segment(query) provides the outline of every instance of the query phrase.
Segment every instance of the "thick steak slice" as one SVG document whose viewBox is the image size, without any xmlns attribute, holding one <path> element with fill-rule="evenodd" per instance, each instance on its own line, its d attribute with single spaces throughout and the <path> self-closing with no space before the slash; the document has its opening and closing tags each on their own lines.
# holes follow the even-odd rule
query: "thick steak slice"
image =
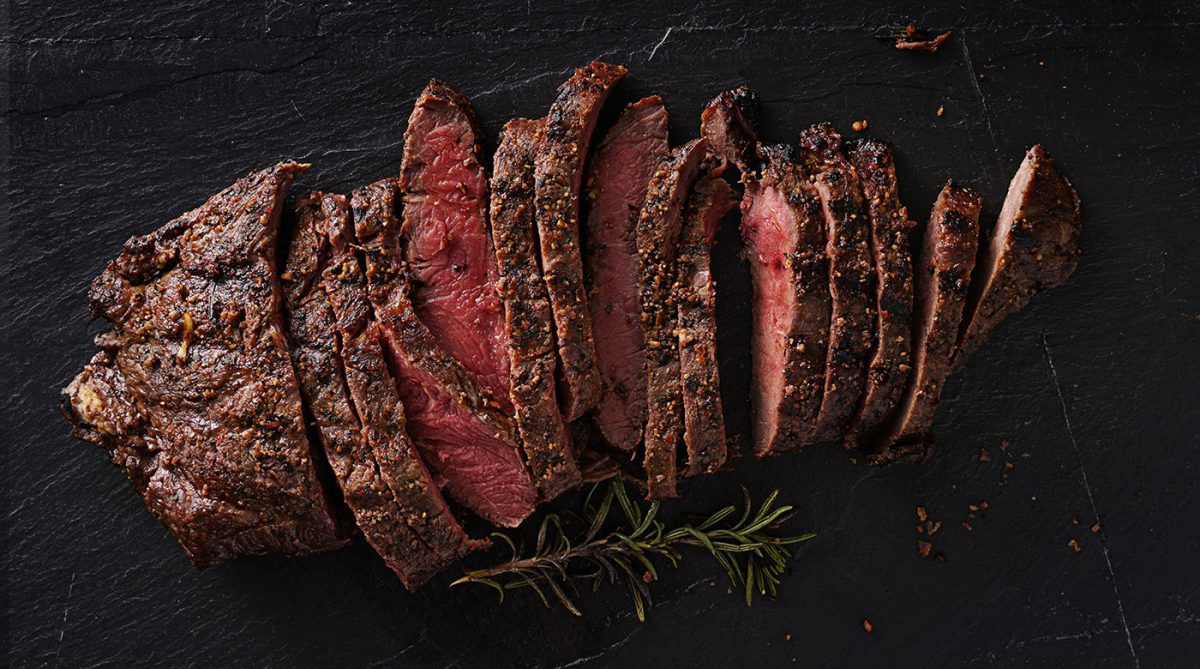
<svg viewBox="0 0 1200 669">
<path fill-rule="evenodd" d="M 965 303 L 978 248 L 978 222 L 982 201 L 976 192 L 947 183 L 934 206 L 924 237 L 916 278 L 916 319 L 913 340 L 913 371 L 908 381 L 901 405 L 884 439 L 874 446 L 868 460 L 874 463 L 885 463 L 898 460 L 918 460 L 929 456 L 932 444 L 930 432 L 944 382 L 950 372 L 949 366 Z"/>
<path fill-rule="evenodd" d="M 660 98 L 654 96 L 629 104 L 594 152 L 587 186 L 590 206 L 586 220 L 586 267 L 589 290 L 588 301 L 594 334 L 597 361 L 604 392 L 592 415 L 603 437 L 612 447 L 631 453 L 641 441 L 646 418 L 645 350 L 640 324 L 639 273 L 636 233 L 637 222 L 652 173 L 669 150 L 667 112 Z"/>
<path fill-rule="evenodd" d="M 708 103 L 701 116 L 701 136 L 707 140 L 711 151 L 723 161 L 734 164 L 744 174 L 752 171 L 758 160 L 755 152 L 758 141 L 756 132 L 759 104 L 758 94 L 745 85 L 721 93 Z"/>
<path fill-rule="evenodd" d="M 646 348 L 647 422 L 644 433 L 645 450 L 644 465 L 648 479 L 648 499 L 676 497 L 676 462 L 683 418 L 676 302 L 672 291 L 675 279 L 676 252 L 682 224 L 683 211 L 689 190 L 699 174 L 708 147 L 704 139 L 697 139 L 673 150 L 659 163 L 649 183 L 646 199 L 637 223 L 636 240 L 639 256 L 641 325 Z"/>
<path fill-rule="evenodd" d="M 490 212 L 500 278 L 500 290 L 510 346 L 511 398 L 526 460 L 543 498 L 551 499 L 582 482 L 573 455 L 570 436 L 557 404 L 554 383 L 556 363 L 552 311 L 540 271 L 533 207 L 533 166 L 541 121 L 515 118 L 504 126 L 495 156 Z"/>
<path fill-rule="evenodd" d="M 817 442 L 841 439 L 858 405 L 866 383 L 867 369 L 874 337 L 875 284 L 870 253 L 870 224 L 857 173 L 840 153 L 841 137 L 830 124 L 817 124 L 802 132 L 800 139 L 815 177 L 814 184 L 819 195 L 828 233 L 826 252 L 829 259 L 829 291 L 831 295 L 831 314 L 824 394 L 812 441 Z"/>
<path fill-rule="evenodd" d="M 497 525 L 514 526 L 531 513 L 536 500 L 535 489 L 522 462 L 512 420 L 484 393 L 460 363 L 442 349 L 414 310 L 409 295 L 411 279 L 398 242 L 399 224 L 395 217 L 396 180 L 388 179 L 360 188 L 353 193 L 352 204 L 356 235 L 364 255 L 369 297 L 378 320 L 390 370 L 395 379 L 408 419 L 408 432 L 452 497 L 485 519 Z"/>
<path fill-rule="evenodd" d="M 757 154 L 763 165 L 757 178 L 748 181 L 741 206 L 742 215 L 741 234 L 746 244 L 753 288 L 752 397 L 753 442 L 755 455 L 775 454 L 804 445 L 813 432 L 823 393 L 830 312 L 828 261 L 826 255 L 826 228 L 819 197 L 805 169 L 797 162 L 797 154 L 789 145 L 760 145 Z"/>
<path fill-rule="evenodd" d="M 574 421 L 597 404 L 601 391 L 580 250 L 579 207 L 580 186 L 589 145 L 601 109 L 611 90 L 626 74 L 626 67 L 599 62 L 594 62 L 578 70 L 560 88 L 546 118 L 535 167 L 535 207 L 544 279 L 547 286 L 555 320 L 558 355 L 559 400 L 566 420 Z"/>
<path fill-rule="evenodd" d="M 333 549 L 347 543 L 336 526 L 314 464 L 315 453 L 306 436 L 300 394 L 279 309 L 282 298 L 275 267 L 276 236 L 282 203 L 292 179 L 307 166 L 286 162 L 245 177 L 195 209 L 147 235 L 130 239 L 121 253 L 93 283 L 89 296 L 92 315 L 110 320 L 114 328 L 96 338 L 102 350 L 66 390 L 68 415 L 80 436 L 102 446 L 124 470 L 154 516 L 172 532 L 193 562 L 200 568 L 240 555 L 302 555 Z"/>
<path fill-rule="evenodd" d="M 963 324 L 963 328 L 953 364 L 957 369 L 979 348 L 993 329 L 1007 316 L 1025 306 L 1039 290 L 1060 286 L 1073 273 L 1081 256 L 1081 209 L 1078 194 L 1040 145 L 1034 145 L 1027 153 L 1011 183 L 988 246 L 984 253 Z"/>
<path fill-rule="evenodd" d="M 725 462 L 727 452 L 716 348 L 716 294 L 711 269 L 711 249 L 720 220 L 737 204 L 733 192 L 718 170 L 702 176 L 687 199 L 679 245 L 674 298 L 678 306 L 678 333 L 684 421 L 684 438 L 687 454 L 684 476 L 716 472 Z"/>
<path fill-rule="evenodd" d="M 870 246 L 875 274 L 875 339 L 862 402 L 846 436 L 846 445 L 853 445 L 878 429 L 899 404 L 911 366 L 912 303 L 913 299 L 912 273 L 913 269 L 909 239 L 914 224 L 899 199 L 892 145 L 877 140 L 863 139 L 847 142 L 844 149 L 847 158 L 858 174 L 865 199 L 870 223 Z"/>
<path fill-rule="evenodd" d="M 487 179 L 479 159 L 483 139 L 470 104 L 460 92 L 437 80 L 430 82 L 417 100 L 406 130 L 400 181 L 404 207 L 401 235 L 412 277 L 411 298 L 416 312 L 432 333 L 440 347 L 459 361 L 485 391 L 511 415 L 508 343 L 499 296 L 496 291 L 497 269 L 487 225 L 489 200 Z"/>
</svg>

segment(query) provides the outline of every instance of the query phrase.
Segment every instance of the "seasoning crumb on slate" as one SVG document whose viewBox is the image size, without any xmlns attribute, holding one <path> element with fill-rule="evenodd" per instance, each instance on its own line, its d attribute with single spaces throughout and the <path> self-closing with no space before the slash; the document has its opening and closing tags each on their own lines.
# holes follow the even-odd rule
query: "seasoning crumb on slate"
<svg viewBox="0 0 1200 669">
<path fill-rule="evenodd" d="M 874 627 L 870 620 L 865 617 L 862 622 L 862 626 L 865 631 L 872 634 Z"/>
<path fill-rule="evenodd" d="M 1082 547 L 1076 539 L 1072 538 L 1067 542 L 1067 546 L 1071 548 L 1074 552 L 1079 553 L 1082 551 Z"/>
<path fill-rule="evenodd" d="M 929 557 L 932 551 L 932 545 L 930 542 L 922 540 L 918 540 L 917 544 L 918 546 L 918 553 L 920 557 L 925 558 Z"/>
<path fill-rule="evenodd" d="M 916 511 L 918 519 L 922 522 L 925 522 L 928 518 L 926 510 L 923 506 L 917 506 Z"/>
<path fill-rule="evenodd" d="M 793 636 L 789 633 L 788 632 L 785 636 L 785 641 L 791 641 L 792 637 Z"/>
<path fill-rule="evenodd" d="M 938 117 L 942 117 L 944 113 L 945 110 L 944 105 L 940 105 L 937 110 L 936 115 Z"/>
<path fill-rule="evenodd" d="M 1100 531 L 1101 527 L 1099 521 L 1091 526 L 1091 532 L 1096 533 Z"/>
<path fill-rule="evenodd" d="M 861 119 L 863 120 L 854 121 L 851 126 L 852 130 L 856 132 L 861 132 L 866 131 L 869 125 L 867 119 Z"/>
<path fill-rule="evenodd" d="M 1081 524 L 1081 520 L 1077 517 L 1073 517 L 1071 521 L 1072 525 L 1077 525 Z"/>
<path fill-rule="evenodd" d="M 936 562 L 946 562 L 946 556 L 943 552 L 939 552 L 935 554 L 934 558 Z"/>
<path fill-rule="evenodd" d="M 985 448 L 980 448 L 979 460 L 985 462 L 990 461 L 990 455 L 989 451 Z"/>
<path fill-rule="evenodd" d="M 962 521 L 962 526 L 965 531 L 969 532 L 973 531 L 973 526 L 966 521 Z"/>
</svg>

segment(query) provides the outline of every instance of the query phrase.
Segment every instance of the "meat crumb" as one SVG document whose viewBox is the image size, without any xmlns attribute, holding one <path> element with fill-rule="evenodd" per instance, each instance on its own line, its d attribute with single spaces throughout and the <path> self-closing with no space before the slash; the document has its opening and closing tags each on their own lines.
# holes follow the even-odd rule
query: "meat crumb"
<svg viewBox="0 0 1200 669">
<path fill-rule="evenodd" d="M 1079 553 L 1082 551 L 1082 547 L 1076 539 L 1072 538 L 1067 542 L 1067 546 L 1071 548 L 1074 552 Z"/>
<path fill-rule="evenodd" d="M 1096 533 L 1100 531 L 1101 527 L 1099 521 L 1091 526 L 1091 532 Z"/>
<path fill-rule="evenodd" d="M 874 628 L 870 620 L 865 617 L 862 622 L 862 626 L 864 630 L 868 633 L 872 633 Z"/>
<path fill-rule="evenodd" d="M 861 132 L 866 131 L 869 125 L 867 119 L 861 119 L 863 120 L 854 121 L 851 126 L 852 130 L 856 132 Z"/>
<path fill-rule="evenodd" d="M 917 541 L 918 547 L 918 553 L 920 557 L 925 558 L 929 557 L 932 551 L 932 545 L 930 542 L 922 540 Z"/>
<path fill-rule="evenodd" d="M 939 48 L 951 35 L 950 30 L 932 37 L 912 24 L 910 24 L 904 28 L 903 32 L 896 37 L 895 48 L 901 50 L 916 51 L 922 53 L 935 54 Z"/>
<path fill-rule="evenodd" d="M 925 522 L 928 518 L 926 510 L 923 506 L 917 506 L 916 511 L 918 519 L 922 522 Z"/>
<path fill-rule="evenodd" d="M 940 105 L 937 110 L 936 115 L 938 117 L 942 117 L 944 113 L 945 110 L 944 105 Z"/>
<path fill-rule="evenodd" d="M 967 522 L 963 520 L 962 525 L 962 526 L 965 531 L 969 532 L 973 531 L 973 527 Z"/>
<path fill-rule="evenodd" d="M 990 454 L 986 448 L 980 448 L 979 460 L 985 462 L 990 461 Z"/>
</svg>

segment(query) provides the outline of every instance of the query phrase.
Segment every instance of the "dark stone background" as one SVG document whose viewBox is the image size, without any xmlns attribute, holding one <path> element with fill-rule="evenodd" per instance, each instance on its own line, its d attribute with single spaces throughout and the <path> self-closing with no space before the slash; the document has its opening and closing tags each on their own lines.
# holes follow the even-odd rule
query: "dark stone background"
<svg viewBox="0 0 1200 669">
<path fill-rule="evenodd" d="M 1200 460 L 1200 263 L 1195 217 L 1200 207 L 1200 12 L 1193 3 L 985 3 L 945 10 L 896 1 L 861 9 L 833 0 L 810 4 L 751 2 L 695 7 L 680 3 L 611 3 L 600 13 L 581 3 L 470 2 L 452 12 L 451 3 L 325 2 L 153 2 L 10 0 L 3 9 L 3 188 L 0 221 L 4 392 L 2 401 L 3 637 L 11 666 L 537 666 L 867 666 L 1197 666 L 1200 614 L 1197 465 Z M 1005 322 L 979 356 L 949 384 L 938 424 L 939 452 L 925 465 L 881 471 L 856 464 L 838 447 L 821 447 L 766 463 L 742 458 L 736 471 L 693 482 L 668 516 L 737 500 L 742 483 L 759 497 L 776 487 L 801 510 L 794 526 L 820 535 L 799 549 L 777 600 L 745 607 L 703 555 L 666 574 L 645 624 L 638 623 L 618 590 L 583 598 L 586 616 L 578 619 L 520 592 L 500 606 L 487 588 L 446 589 L 447 577 L 410 596 L 363 545 L 316 558 L 244 560 L 197 574 L 101 452 L 73 440 L 57 412 L 57 392 L 92 353 L 85 287 L 128 236 L 150 230 L 250 170 L 289 156 L 316 164 L 297 188 L 346 189 L 397 171 L 405 118 L 424 81 L 434 76 L 450 81 L 473 99 L 491 136 L 512 115 L 540 115 L 568 70 L 596 57 L 627 63 L 633 71 L 618 100 L 658 91 L 670 104 L 676 141 L 694 136 L 702 103 L 721 89 L 747 81 L 765 100 L 764 136 L 781 142 L 814 121 L 869 119 L 869 133 L 896 141 L 903 198 L 919 221 L 949 176 L 984 192 L 991 220 L 1026 146 L 1043 142 L 1078 186 L 1085 208 L 1085 256 L 1073 280 Z M 733 220 L 719 237 L 722 368 L 732 431 L 746 432 L 748 291 Z M 910 20 L 955 34 L 936 57 L 896 52 L 885 37 Z M 919 504 L 945 525 L 933 539 L 943 563 L 917 557 L 914 508 Z M 989 505 L 963 530 L 969 502 Z"/>
</svg>

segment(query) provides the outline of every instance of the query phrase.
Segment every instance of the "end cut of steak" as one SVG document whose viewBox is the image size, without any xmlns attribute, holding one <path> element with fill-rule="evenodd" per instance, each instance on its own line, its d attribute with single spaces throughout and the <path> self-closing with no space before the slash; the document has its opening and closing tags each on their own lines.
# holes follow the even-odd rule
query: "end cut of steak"
<svg viewBox="0 0 1200 669">
<path fill-rule="evenodd" d="M 546 118 L 535 169 L 535 207 L 544 277 L 548 289 L 555 320 L 559 363 L 559 400 L 567 421 L 575 420 L 597 404 L 601 391 L 581 258 L 579 220 L 579 191 L 590 141 L 601 109 L 611 90 L 626 74 L 626 67 L 599 62 L 594 62 L 578 70 L 561 86 Z"/>
<path fill-rule="evenodd" d="M 973 288 L 954 365 L 959 368 L 982 344 L 993 329 L 1007 316 L 1025 306 L 1039 290 L 1060 286 L 1074 272 L 1082 252 L 1080 244 L 1081 232 L 1080 201 L 1076 191 L 1039 144 L 1035 145 L 1027 153 L 1011 184 L 1000 214 L 980 263 L 980 273 Z"/>
<path fill-rule="evenodd" d="M 495 156 L 490 212 L 500 278 L 500 293 L 504 308 L 511 372 L 511 398 L 526 460 L 543 498 L 551 499 L 582 482 L 573 455 L 570 436 L 556 401 L 554 374 L 556 366 L 552 311 L 540 272 L 533 207 L 533 166 L 541 121 L 515 118 L 504 126 Z"/>
<path fill-rule="evenodd" d="M 317 474 L 313 449 L 306 436 L 299 388 L 292 366 L 279 307 L 282 297 L 275 266 L 276 235 L 283 199 L 293 178 L 307 166 L 286 162 L 248 176 L 153 233 L 128 240 L 122 252 L 93 283 L 89 298 L 93 316 L 111 320 L 113 328 L 96 339 L 102 350 L 66 390 L 68 415 L 78 435 L 103 447 L 124 470 L 154 516 L 172 532 L 194 564 L 201 568 L 240 555 L 304 555 L 344 546 Z"/>
<path fill-rule="evenodd" d="M 419 97 L 408 122 L 400 180 L 404 206 L 402 232 L 405 257 L 412 271 L 412 301 L 417 313 L 443 349 L 457 359 L 494 401 L 511 414 L 508 345 L 501 304 L 495 288 L 497 271 L 486 221 L 489 203 L 487 179 L 479 159 L 482 139 L 473 111 L 465 97 L 453 88 L 437 80 L 430 82 Z"/>
<path fill-rule="evenodd" d="M 589 289 L 588 302 L 594 335 L 598 368 L 603 386 L 603 394 L 593 413 L 597 427 L 610 445 L 624 452 L 631 452 L 641 443 L 646 415 L 645 347 L 641 330 L 636 235 L 637 222 L 652 173 L 669 150 L 667 112 L 660 98 L 654 96 L 629 104 L 595 151 L 586 188 L 590 204 L 586 222 L 586 266 Z"/>
<path fill-rule="evenodd" d="M 884 439 L 875 446 L 869 456 L 870 462 L 882 464 L 898 460 L 918 460 L 927 457 L 932 446 L 930 432 L 944 382 L 950 372 L 949 365 L 960 323 L 978 247 L 978 221 L 982 201 L 976 192 L 947 183 L 934 206 L 924 237 L 916 279 L 916 315 L 913 352 L 914 367 L 897 414 Z"/>
<path fill-rule="evenodd" d="M 721 93 L 708 104 L 701 116 L 701 136 L 707 140 L 711 151 L 722 160 L 733 164 L 744 173 L 750 172 L 757 159 L 755 152 L 757 141 L 756 129 L 759 104 L 758 94 L 747 86 L 741 86 Z"/>
<path fill-rule="evenodd" d="M 365 258 L 369 297 L 380 325 L 386 355 L 408 418 L 408 432 L 452 497 L 488 521 L 501 526 L 515 526 L 532 512 L 536 498 L 534 487 L 522 462 L 512 420 L 485 394 L 459 362 L 442 349 L 416 313 L 411 301 L 409 271 L 399 247 L 398 222 L 395 217 L 396 180 L 389 179 L 357 189 L 352 198 L 355 232 Z"/>
</svg>

